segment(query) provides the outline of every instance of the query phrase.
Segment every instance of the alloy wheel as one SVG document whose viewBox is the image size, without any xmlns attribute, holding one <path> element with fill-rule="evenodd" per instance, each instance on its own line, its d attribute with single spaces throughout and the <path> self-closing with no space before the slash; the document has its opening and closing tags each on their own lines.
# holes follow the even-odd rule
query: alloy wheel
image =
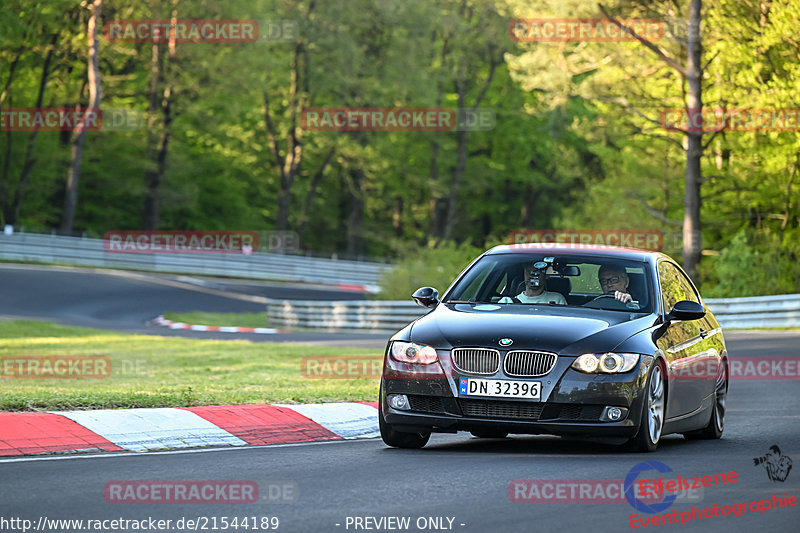
<svg viewBox="0 0 800 533">
<path fill-rule="evenodd" d="M 664 414 L 664 384 L 660 365 L 656 363 L 653 369 L 651 377 L 647 400 L 648 404 L 648 429 L 651 442 L 658 443 L 663 426 Z"/>
</svg>

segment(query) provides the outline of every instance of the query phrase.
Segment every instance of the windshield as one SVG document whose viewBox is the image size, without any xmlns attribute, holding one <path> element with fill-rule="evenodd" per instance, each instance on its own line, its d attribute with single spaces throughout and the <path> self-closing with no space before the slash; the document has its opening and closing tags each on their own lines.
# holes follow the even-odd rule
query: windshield
<svg viewBox="0 0 800 533">
<path fill-rule="evenodd" d="M 540 305 L 590 308 L 642 313 L 651 312 L 653 298 L 646 263 L 620 260 L 612 257 L 586 256 L 547 256 L 540 254 L 499 254 L 485 256 L 472 267 L 453 289 L 446 303 L 461 303 L 511 305 Z"/>
</svg>

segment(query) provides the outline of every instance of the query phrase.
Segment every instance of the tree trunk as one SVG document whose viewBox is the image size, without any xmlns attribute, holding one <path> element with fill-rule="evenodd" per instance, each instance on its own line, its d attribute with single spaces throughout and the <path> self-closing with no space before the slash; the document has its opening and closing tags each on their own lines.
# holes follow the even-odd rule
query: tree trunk
<svg viewBox="0 0 800 533">
<path fill-rule="evenodd" d="M 350 195 L 348 189 L 348 179 L 346 175 L 347 169 L 340 167 L 338 169 L 338 215 L 336 218 L 336 229 L 334 233 L 337 237 L 333 247 L 337 250 L 341 250 L 345 248 L 347 244 L 347 222 L 350 211 Z"/>
<path fill-rule="evenodd" d="M 9 76 L 6 81 L 3 91 L 0 94 L 0 107 L 4 103 L 6 98 L 9 94 L 10 89 L 13 83 L 14 74 L 19 61 L 22 54 L 22 49 L 20 49 L 14 59 L 10 64 L 9 72 Z"/>
<path fill-rule="evenodd" d="M 392 223 L 396 237 L 401 238 L 403 235 L 403 223 L 402 219 L 404 210 L 404 199 L 402 195 L 395 195 L 395 205 L 392 219 Z"/>
<path fill-rule="evenodd" d="M 5 157 L 3 167 L 3 174 L 0 180 L 0 213 L 5 221 L 9 218 L 9 176 L 8 176 L 11 156 L 13 136 L 10 127 L 6 134 L 7 140 Z M 7 97 L 9 101 L 9 108 L 12 108 L 12 88 L 15 71 L 22 53 L 21 48 L 10 65 L 9 74 L 0 97 L 0 109 Z"/>
<path fill-rule="evenodd" d="M 441 132 L 437 131 L 431 141 L 430 174 L 430 194 L 429 213 L 430 223 L 428 232 L 430 240 L 434 242 L 442 238 L 444 222 L 446 214 L 446 205 L 441 197 L 438 167 L 438 159 L 440 150 Z"/>
<path fill-rule="evenodd" d="M 364 181 L 364 172 L 359 169 L 351 169 L 349 172 L 350 181 L 349 186 L 350 191 L 349 212 L 347 220 L 347 245 L 346 250 L 349 255 L 353 256 L 358 255 L 363 255 L 365 251 L 365 245 L 363 224 L 364 212 L 364 193 L 363 189 Z"/>
<path fill-rule="evenodd" d="M 81 166 L 86 129 L 81 125 L 74 131 L 71 152 L 71 161 L 67 178 L 61 228 L 61 234 L 71 234 L 73 230 L 74 219 L 77 205 Z M 102 8 L 102 0 L 95 0 L 90 8 L 92 14 L 87 25 L 87 32 L 89 49 L 88 72 L 89 89 L 90 95 L 88 108 L 91 112 L 100 109 L 101 91 L 98 50 L 97 29 Z"/>
<path fill-rule="evenodd" d="M 39 130 L 35 130 L 30 132 L 28 139 L 24 164 L 11 209 L 10 217 L 6 217 L 6 223 L 14 225 L 18 222 L 22 204 L 24 203 L 26 193 L 33 167 L 35 163 L 34 152 L 34 144 Z M 40 79 L 40 83 L 35 108 L 41 108 L 49 74 L 49 70 L 58 36 L 56 32 L 52 37 L 49 49 L 45 58 Z"/>
<path fill-rule="evenodd" d="M 326 157 L 318 170 L 313 177 L 300 214 L 296 230 L 299 235 L 302 231 L 307 221 L 311 206 L 317 190 L 325 171 L 335 152 L 336 148 L 334 145 L 329 151 Z"/>
<path fill-rule="evenodd" d="M 702 140 L 703 133 L 689 129 L 686 134 L 686 164 L 683 233 L 683 266 L 689 276 L 697 283 L 697 268 L 701 259 L 702 245 L 701 222 L 700 216 L 701 202 L 700 190 L 701 182 L 701 159 L 703 151 Z M 702 113 L 702 68 L 701 63 L 702 51 L 700 37 L 701 0 L 691 0 L 688 45 L 687 80 L 688 85 L 687 106 L 689 113 Z"/>
<path fill-rule="evenodd" d="M 143 230 L 156 230 L 158 226 L 160 215 L 161 186 L 164 180 L 170 135 L 170 126 L 172 121 L 171 108 L 171 88 L 166 86 L 162 103 L 162 118 L 163 122 L 161 134 L 159 139 L 157 152 L 152 157 L 156 160 L 150 162 L 155 165 L 155 170 L 148 171 L 145 176 L 147 189 L 145 193 L 145 201 L 143 217 Z"/>
<path fill-rule="evenodd" d="M 690 126 L 685 133 L 684 148 L 686 155 L 684 214 L 682 226 L 683 240 L 683 267 L 697 285 L 697 270 L 702 254 L 702 241 L 700 211 L 701 207 L 700 187 L 702 182 L 701 161 L 703 150 L 702 139 L 703 133 Z M 687 80 L 688 90 L 686 97 L 686 106 L 690 119 L 690 124 L 695 124 L 695 116 L 702 113 L 702 51 L 700 29 L 702 0 L 690 0 L 689 17 L 689 29 L 687 39 L 687 65 L 683 65 L 668 55 L 655 44 L 640 36 L 636 37 L 639 42 L 654 53 L 669 66 L 677 71 Z M 597 5 L 605 16 L 620 27 L 624 27 L 620 21 L 611 17 L 603 5 Z M 665 220 L 663 216 L 658 218 Z"/>
<path fill-rule="evenodd" d="M 447 215 L 444 228 L 444 239 L 450 239 L 456 222 L 458 198 L 468 156 L 467 145 L 468 130 L 465 100 L 467 90 L 462 79 L 458 79 L 455 84 L 457 93 L 458 118 L 465 121 L 459 126 L 456 133 L 457 149 L 456 164 L 453 171 L 447 209 Z M 502 53 L 495 59 L 493 48 L 489 49 L 489 60 L 490 66 L 487 78 L 470 110 L 472 113 L 476 111 L 484 98 L 493 80 L 497 67 L 503 63 Z"/>
<path fill-rule="evenodd" d="M 466 166 L 467 156 L 467 141 L 468 133 L 466 127 L 461 127 L 456 133 L 457 147 L 456 164 L 453 171 L 447 209 L 447 213 L 443 235 L 444 239 L 450 239 L 456 220 L 456 212 L 459 194 L 464 171 Z M 465 116 L 464 95 L 464 90 L 462 84 L 457 83 L 458 101 L 458 117 Z"/>
<path fill-rule="evenodd" d="M 291 67 L 291 75 L 289 91 L 290 125 L 287 146 L 286 158 L 281 155 L 277 134 L 271 115 L 270 102 L 267 91 L 264 91 L 265 122 L 269 140 L 278 164 L 280 174 L 277 204 L 276 230 L 283 231 L 288 230 L 292 189 L 297 171 L 302 159 L 303 151 L 301 140 L 302 132 L 298 124 L 298 116 L 303 106 L 304 99 L 299 90 L 301 67 L 300 63 L 305 53 L 302 41 L 297 40 Z M 311 3 L 309 10 L 314 9 Z"/>
<path fill-rule="evenodd" d="M 142 217 L 142 228 L 146 230 L 155 229 L 155 220 L 157 207 L 154 205 L 157 201 L 155 197 L 157 186 L 157 176 L 155 158 L 157 139 L 156 135 L 158 100 L 158 89 L 160 78 L 162 77 L 160 44 L 154 42 L 151 47 L 151 64 L 148 94 L 147 133 L 147 144 L 146 148 L 147 160 L 147 168 L 145 172 L 145 180 L 144 201 Z"/>
<path fill-rule="evenodd" d="M 443 237 L 446 212 L 446 205 L 443 199 L 439 174 L 438 161 L 441 148 L 442 131 L 436 131 L 431 141 L 430 174 L 429 231 L 429 246 Z M 449 40 L 447 35 L 443 35 L 440 59 L 442 65 L 446 64 L 448 57 L 448 48 Z M 441 108 L 443 91 L 441 75 L 437 79 L 437 92 L 436 107 Z M 434 42 L 437 37 L 434 33 Z"/>
<path fill-rule="evenodd" d="M 163 67 L 159 43 L 154 43 L 152 49 L 150 90 L 149 98 L 150 102 L 148 121 L 148 144 L 147 151 L 149 162 L 149 167 L 145 174 L 145 187 L 142 226 L 146 230 L 157 230 L 160 216 L 161 187 L 164 180 L 170 135 L 172 94 L 173 88 L 169 76 L 176 59 L 176 37 L 175 32 L 170 32 L 168 47 L 169 52 L 167 68 Z M 156 140 L 156 117 L 160 107 L 162 122 L 160 134 Z M 171 16 L 173 25 L 177 24 L 177 9 L 173 9 Z M 158 82 L 164 82 L 164 87 L 159 101 Z M 173 5 L 178 3 L 174 0 Z"/>
<path fill-rule="evenodd" d="M 531 184 L 527 183 L 525 187 L 520 215 L 520 222 L 523 227 L 529 227 L 531 220 L 531 214 L 534 210 L 534 202 L 535 196 Z"/>
</svg>

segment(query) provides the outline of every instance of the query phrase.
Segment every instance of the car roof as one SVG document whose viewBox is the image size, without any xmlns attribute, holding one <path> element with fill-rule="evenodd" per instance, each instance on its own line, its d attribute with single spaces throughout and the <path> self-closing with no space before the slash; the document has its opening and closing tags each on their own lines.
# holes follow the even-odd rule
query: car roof
<svg viewBox="0 0 800 533">
<path fill-rule="evenodd" d="M 573 243 L 525 243 L 521 244 L 501 245 L 489 249 L 484 255 L 492 255 L 514 253 L 542 253 L 558 255 L 576 255 L 606 257 L 613 257 L 618 259 L 654 263 L 661 257 L 671 259 L 666 254 L 649 250 L 603 245 L 596 245 Z"/>
</svg>

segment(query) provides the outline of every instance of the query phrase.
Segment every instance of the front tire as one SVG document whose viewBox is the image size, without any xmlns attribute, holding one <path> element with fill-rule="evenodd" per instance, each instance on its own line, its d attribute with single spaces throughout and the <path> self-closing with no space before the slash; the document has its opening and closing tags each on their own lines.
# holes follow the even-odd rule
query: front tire
<svg viewBox="0 0 800 533">
<path fill-rule="evenodd" d="M 662 434 L 664 420 L 666 400 L 666 393 L 663 370 L 660 363 L 657 359 L 651 368 L 647 378 L 638 433 L 630 442 L 634 450 L 640 452 L 652 452 L 656 450 Z"/>
<path fill-rule="evenodd" d="M 412 449 L 418 449 L 424 447 L 430 439 L 430 432 L 426 433 L 410 433 L 397 431 L 393 426 L 384 420 L 382 386 L 379 395 L 379 428 L 382 440 L 387 446 L 399 448 Z"/>
</svg>

